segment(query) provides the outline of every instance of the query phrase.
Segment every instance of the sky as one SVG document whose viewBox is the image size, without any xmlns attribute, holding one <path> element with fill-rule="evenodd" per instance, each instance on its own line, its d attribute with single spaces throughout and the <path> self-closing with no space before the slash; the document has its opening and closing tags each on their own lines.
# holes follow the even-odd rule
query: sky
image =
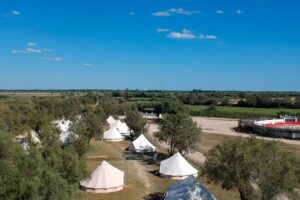
<svg viewBox="0 0 300 200">
<path fill-rule="evenodd" d="M 0 89 L 143 89 L 180 90 L 203 89 L 203 90 L 300 91 L 300 1 L 292 0 L 130 0 L 0 0 Z"/>
</svg>

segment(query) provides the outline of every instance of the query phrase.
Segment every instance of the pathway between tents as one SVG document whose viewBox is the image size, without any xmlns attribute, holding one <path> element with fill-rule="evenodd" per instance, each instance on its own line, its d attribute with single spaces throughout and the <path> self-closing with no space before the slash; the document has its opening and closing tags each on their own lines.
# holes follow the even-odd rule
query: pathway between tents
<svg viewBox="0 0 300 200">
<path fill-rule="evenodd" d="M 141 164 L 139 159 L 138 154 L 133 154 L 135 153 L 128 152 L 128 156 L 135 159 L 127 159 L 126 161 L 130 167 L 131 166 L 133 169 L 133 171 L 135 171 L 139 179 L 143 182 L 146 189 L 144 192 L 146 196 L 149 192 L 150 194 L 150 188 L 151 186 L 150 181 L 148 177 L 149 175 L 148 170 L 146 166 Z M 122 148 L 121 148 L 122 150 L 124 149 Z"/>
</svg>

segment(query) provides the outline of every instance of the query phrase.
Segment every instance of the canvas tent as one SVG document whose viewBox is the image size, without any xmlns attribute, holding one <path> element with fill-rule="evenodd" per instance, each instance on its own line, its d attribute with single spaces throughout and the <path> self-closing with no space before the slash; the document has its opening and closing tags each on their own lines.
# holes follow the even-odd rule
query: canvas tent
<svg viewBox="0 0 300 200">
<path fill-rule="evenodd" d="M 160 171 L 161 176 L 170 178 L 175 179 L 184 179 L 188 177 L 190 175 L 192 175 L 196 177 L 198 173 L 198 170 L 196 169 L 186 161 L 180 153 L 177 153 L 175 154 L 169 158 L 161 162 L 160 167 Z"/>
<path fill-rule="evenodd" d="M 124 140 L 124 138 L 121 134 L 117 128 L 113 127 L 108 130 L 104 132 L 103 137 L 104 140 L 115 141 L 120 141 Z"/>
<path fill-rule="evenodd" d="M 69 131 L 69 130 L 71 126 L 72 122 L 69 120 L 61 119 L 63 120 L 59 120 L 52 123 L 57 123 L 56 127 L 62 132 L 66 132 Z"/>
<path fill-rule="evenodd" d="M 26 132 L 22 135 L 19 135 L 13 138 L 14 142 L 15 142 L 22 145 L 24 150 L 27 152 L 30 148 L 28 139 L 30 138 L 31 142 L 37 146 L 39 149 L 41 146 L 41 142 L 39 138 L 37 133 L 35 131 L 31 130 L 30 132 Z"/>
<path fill-rule="evenodd" d="M 111 116 L 109 116 L 106 120 L 107 124 L 109 124 L 110 125 L 115 123 L 117 121 Z"/>
<path fill-rule="evenodd" d="M 132 142 L 128 149 L 135 152 L 154 152 L 155 150 L 155 146 L 150 143 L 146 137 L 142 134 Z"/>
<path fill-rule="evenodd" d="M 189 177 L 182 181 L 173 185 L 169 186 L 165 196 L 164 200 L 170 200 L 179 199 L 186 200 L 184 199 L 195 200 L 217 200 L 198 180 L 193 176 L 189 176 Z"/>
<path fill-rule="evenodd" d="M 60 132 L 59 136 L 59 140 L 63 145 L 67 145 L 73 143 L 77 138 L 78 140 L 79 136 L 71 131 L 70 129 L 72 124 L 72 121 L 64 119 L 60 119 L 62 120 L 56 120 L 52 122 L 52 124 L 56 124 L 56 126 L 59 130 Z"/>
<path fill-rule="evenodd" d="M 67 145 L 72 143 L 76 140 L 77 140 L 79 136 L 76 134 L 70 131 L 66 131 L 68 132 L 61 132 L 59 136 L 59 140 L 62 144 Z"/>
<path fill-rule="evenodd" d="M 31 142 L 33 142 L 35 144 L 40 144 L 41 142 L 39 138 L 37 133 L 35 131 L 31 130 L 30 132 L 26 132 L 22 135 L 17 135 L 19 136 L 14 137 L 15 142 L 20 143 L 24 143 L 27 137 L 28 138 L 30 137 L 31 138 Z"/>
<path fill-rule="evenodd" d="M 125 136 L 129 136 L 130 134 L 130 129 L 125 122 L 123 122 L 120 120 L 116 120 L 115 123 L 114 122 L 111 126 L 111 128 L 117 128 L 121 134 Z"/>
<path fill-rule="evenodd" d="M 88 192 L 103 193 L 115 192 L 123 189 L 124 183 L 124 172 L 116 168 L 105 161 L 101 161 L 103 162 L 94 170 L 89 178 L 84 180 L 80 181 L 80 185 L 82 189 Z"/>
</svg>

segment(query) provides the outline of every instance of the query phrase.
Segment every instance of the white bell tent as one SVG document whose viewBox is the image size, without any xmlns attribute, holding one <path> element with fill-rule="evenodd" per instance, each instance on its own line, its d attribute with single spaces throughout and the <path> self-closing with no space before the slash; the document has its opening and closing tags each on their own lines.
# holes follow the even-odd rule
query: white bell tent
<svg viewBox="0 0 300 200">
<path fill-rule="evenodd" d="M 115 192 L 123 189 L 124 183 L 124 172 L 116 168 L 105 161 L 101 161 L 103 162 L 94 170 L 89 178 L 84 180 L 80 181 L 80 185 L 82 189 L 88 192 L 100 193 L 104 193 Z"/>
<path fill-rule="evenodd" d="M 108 130 L 104 132 L 103 136 L 103 140 L 114 141 L 123 141 L 124 139 L 124 138 L 121 134 L 117 128 L 113 127 Z"/>
<path fill-rule="evenodd" d="M 147 138 L 142 134 L 140 136 L 133 141 L 130 145 L 128 149 L 135 152 L 154 152 L 155 150 L 155 146 L 149 142 Z"/>
<path fill-rule="evenodd" d="M 173 179 L 184 179 L 188 177 L 190 175 L 192 175 L 196 177 L 198 173 L 198 170 L 196 169 L 186 161 L 180 153 L 176 153 L 176 154 L 161 162 L 160 167 L 160 172 L 161 176 Z"/>
</svg>

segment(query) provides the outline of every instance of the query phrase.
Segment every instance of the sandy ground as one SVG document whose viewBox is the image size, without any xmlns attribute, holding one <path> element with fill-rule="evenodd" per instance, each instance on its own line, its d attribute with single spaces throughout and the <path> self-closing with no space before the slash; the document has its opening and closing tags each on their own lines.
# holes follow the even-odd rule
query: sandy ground
<svg viewBox="0 0 300 200">
<path fill-rule="evenodd" d="M 193 117 L 193 120 L 201 127 L 203 132 L 208 133 L 220 134 L 225 135 L 243 137 L 250 137 L 250 135 L 236 132 L 232 129 L 238 126 L 238 120 L 236 119 L 217 118 L 205 117 Z M 257 138 L 268 140 L 274 140 L 289 144 L 298 145 L 300 145 L 300 141 L 298 140 L 281 139 L 277 139 L 265 137 L 259 137 Z"/>
<path fill-rule="evenodd" d="M 203 132 L 208 133 L 219 134 L 231 136 L 242 137 L 250 137 L 250 135 L 236 132 L 233 128 L 237 127 L 238 125 L 238 120 L 236 119 L 215 118 L 205 117 L 193 117 L 193 120 L 201 127 Z M 158 131 L 158 125 L 156 124 L 149 124 L 148 128 L 149 132 L 149 135 L 152 139 L 156 141 L 156 142 L 161 148 L 166 149 L 168 148 L 168 145 L 165 143 L 157 141 L 152 134 Z M 205 157 L 203 153 L 199 151 L 194 151 L 196 152 L 191 152 L 186 155 L 188 157 L 194 161 L 200 163 L 204 163 L 206 158 Z M 285 143 L 290 144 L 296 145 L 300 145 L 300 140 L 278 139 L 263 137 L 256 137 L 258 138 L 266 140 L 274 140 Z"/>
<path fill-rule="evenodd" d="M 193 120 L 201 127 L 203 132 L 208 133 L 220 134 L 234 136 L 241 136 L 244 134 L 237 133 L 232 129 L 238 126 L 238 120 L 236 119 L 215 118 L 203 117 L 193 117 Z"/>
</svg>

